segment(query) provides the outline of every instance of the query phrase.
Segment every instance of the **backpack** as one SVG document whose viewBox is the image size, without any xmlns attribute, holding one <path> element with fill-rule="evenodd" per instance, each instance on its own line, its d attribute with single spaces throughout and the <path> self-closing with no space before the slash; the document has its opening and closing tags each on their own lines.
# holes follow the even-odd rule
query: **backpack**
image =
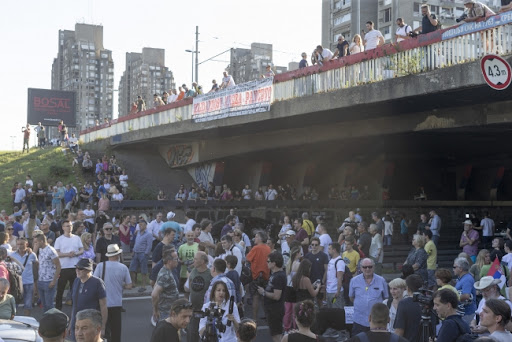
<svg viewBox="0 0 512 342">
<path fill-rule="evenodd" d="M 9 281 L 10 285 L 9 292 L 14 298 L 17 305 L 23 303 L 23 298 L 24 296 L 23 291 L 23 287 L 22 278 L 21 274 L 17 272 L 17 270 L 12 263 L 3 263 L 6 268 L 7 268 L 9 276 Z"/>
<path fill-rule="evenodd" d="M 345 264 L 345 268 L 342 281 L 343 288 L 345 293 L 348 293 L 349 286 L 350 284 L 350 280 L 352 279 L 353 275 L 346 263 Z M 335 262 L 335 271 L 338 272 L 337 269 L 337 264 L 338 262 L 343 260 L 344 261 L 342 257 Z"/>
<path fill-rule="evenodd" d="M 243 264 L 240 276 L 240 280 L 241 282 L 244 286 L 248 284 L 252 281 L 252 272 L 250 266 L 244 265 Z"/>
<path fill-rule="evenodd" d="M 477 334 L 469 333 L 464 333 L 460 335 L 459 335 L 455 341 L 456 342 L 472 342 L 476 340 L 479 336 Z M 463 329 L 460 322 L 457 320 L 452 320 L 455 321 L 458 327 L 461 332 L 463 331 Z"/>
<path fill-rule="evenodd" d="M 359 341 L 362 342 L 370 342 L 370 341 L 365 331 L 360 333 L 355 336 L 358 337 Z M 390 337 L 389 342 L 398 342 L 399 340 L 399 336 L 393 333 L 391 333 Z"/>
</svg>

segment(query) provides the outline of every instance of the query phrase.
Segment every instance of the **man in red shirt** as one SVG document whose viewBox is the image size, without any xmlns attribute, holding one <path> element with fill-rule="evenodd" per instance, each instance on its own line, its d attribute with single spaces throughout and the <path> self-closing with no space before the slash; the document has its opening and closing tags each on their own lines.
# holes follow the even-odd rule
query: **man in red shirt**
<svg viewBox="0 0 512 342">
<path fill-rule="evenodd" d="M 251 263 L 251 268 L 253 283 L 249 284 L 249 291 L 252 296 L 253 314 L 253 318 L 257 319 L 258 315 L 260 296 L 256 290 L 258 285 L 263 287 L 264 284 L 259 284 L 260 280 L 268 281 L 270 272 L 267 263 L 267 257 L 271 252 L 270 247 L 266 244 L 267 236 L 265 232 L 261 231 L 255 234 L 254 242 L 254 246 L 246 256 L 246 260 Z"/>
</svg>

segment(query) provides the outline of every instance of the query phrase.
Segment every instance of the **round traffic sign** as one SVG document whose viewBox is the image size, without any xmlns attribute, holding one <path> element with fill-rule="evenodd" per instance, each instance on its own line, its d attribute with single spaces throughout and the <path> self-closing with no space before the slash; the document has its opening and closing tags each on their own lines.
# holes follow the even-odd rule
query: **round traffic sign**
<svg viewBox="0 0 512 342">
<path fill-rule="evenodd" d="M 482 58 L 481 63 L 481 68 L 484 78 L 488 85 L 494 89 L 499 90 L 503 90 L 507 88 L 510 84 L 512 79 L 512 72 L 510 64 L 506 60 L 499 56 L 495 55 L 487 55 Z"/>
</svg>

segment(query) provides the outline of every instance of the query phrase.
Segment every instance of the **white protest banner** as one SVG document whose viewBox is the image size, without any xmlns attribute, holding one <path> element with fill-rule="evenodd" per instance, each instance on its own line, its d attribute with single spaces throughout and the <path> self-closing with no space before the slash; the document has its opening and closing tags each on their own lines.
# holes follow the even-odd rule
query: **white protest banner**
<svg viewBox="0 0 512 342">
<path fill-rule="evenodd" d="M 270 77 L 237 85 L 233 87 L 215 92 L 197 96 L 193 101 L 193 108 L 192 119 L 196 122 L 202 122 L 237 116 L 269 111 L 272 98 L 272 93 L 273 77 Z"/>
</svg>

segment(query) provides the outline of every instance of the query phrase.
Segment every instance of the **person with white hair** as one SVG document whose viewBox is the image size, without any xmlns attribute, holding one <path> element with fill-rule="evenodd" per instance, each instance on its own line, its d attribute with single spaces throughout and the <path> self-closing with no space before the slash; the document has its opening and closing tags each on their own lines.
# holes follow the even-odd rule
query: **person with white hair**
<svg viewBox="0 0 512 342">
<path fill-rule="evenodd" d="M 454 260 L 453 272 L 457 278 L 457 282 L 455 287 L 460 294 L 460 302 L 464 304 L 464 313 L 463 320 L 468 324 L 470 324 L 474 316 L 476 309 L 476 290 L 474 286 L 475 281 L 473 277 L 469 272 L 469 263 L 466 258 L 461 257 Z"/>
</svg>

